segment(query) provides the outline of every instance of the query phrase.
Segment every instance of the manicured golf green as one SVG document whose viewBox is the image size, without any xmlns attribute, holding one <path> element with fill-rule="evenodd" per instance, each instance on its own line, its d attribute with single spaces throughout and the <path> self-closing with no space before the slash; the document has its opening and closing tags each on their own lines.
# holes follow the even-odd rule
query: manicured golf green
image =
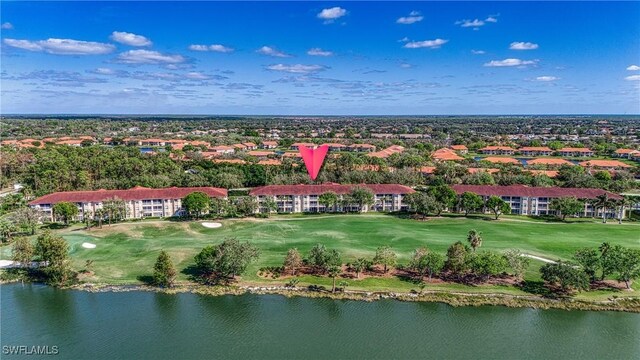
<svg viewBox="0 0 640 360">
<path fill-rule="evenodd" d="M 288 249 L 296 247 L 304 254 L 317 242 L 340 251 L 345 263 L 360 256 L 373 257 L 376 247 L 389 244 L 398 255 L 400 263 L 406 263 L 415 248 L 424 246 L 444 254 L 449 245 L 458 240 L 465 242 L 467 233 L 471 228 L 481 231 L 484 240 L 481 249 L 502 250 L 516 247 L 525 253 L 551 259 L 569 259 L 574 251 L 581 247 L 596 247 L 604 241 L 629 247 L 640 248 L 640 225 L 590 222 L 572 223 L 548 223 L 528 220 L 521 217 L 504 218 L 496 222 L 487 218 L 468 219 L 460 217 L 446 217 L 420 221 L 379 214 L 356 214 L 351 215 L 282 216 L 265 219 L 245 219 L 221 220 L 222 227 L 215 229 L 206 228 L 199 222 L 150 221 L 118 224 L 85 230 L 77 228 L 60 231 L 70 245 L 74 268 L 83 270 L 86 260 L 93 260 L 94 277 L 89 281 L 114 284 L 139 283 L 139 277 L 151 274 L 154 261 L 161 249 L 168 251 L 179 271 L 192 264 L 194 255 L 204 247 L 232 237 L 251 242 L 260 248 L 262 253 L 259 261 L 250 268 L 242 279 L 246 282 L 266 281 L 256 276 L 259 267 L 280 265 Z M 388 279 L 371 278 L 352 283 L 349 288 L 365 288 L 373 290 L 409 290 L 417 286 L 412 283 L 392 278 Z M 330 279 L 306 276 L 302 278 L 302 283 L 328 284 Z M 526 278 L 537 279 L 537 270 L 542 263 L 534 260 Z M 87 249 L 80 245 L 85 242 L 96 244 L 96 249 Z M 457 284 L 463 290 L 480 291 Z M 6 259 L 9 251 L 5 248 L 1 257 Z M 178 280 L 186 280 L 188 275 L 180 274 Z"/>
</svg>

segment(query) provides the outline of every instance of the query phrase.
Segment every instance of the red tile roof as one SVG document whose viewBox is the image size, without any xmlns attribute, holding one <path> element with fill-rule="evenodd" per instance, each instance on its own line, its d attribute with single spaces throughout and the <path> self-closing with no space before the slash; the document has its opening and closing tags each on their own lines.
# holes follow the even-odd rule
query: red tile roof
<svg viewBox="0 0 640 360">
<path fill-rule="evenodd" d="M 529 165 L 573 165 L 575 164 L 571 162 L 564 159 L 550 158 L 537 158 L 535 159 L 531 159 L 526 161 L 528 166 Z"/>
<path fill-rule="evenodd" d="M 261 160 L 257 163 L 260 165 L 268 165 L 277 166 L 282 165 L 282 162 L 280 160 L 272 159 L 269 159 L 265 160 Z"/>
<path fill-rule="evenodd" d="M 46 204 L 54 204 L 60 202 L 70 202 L 74 203 L 85 202 L 99 202 L 116 197 L 123 200 L 164 199 L 174 199 L 181 198 L 193 192 L 203 192 L 213 197 L 227 197 L 227 190 L 222 188 L 208 187 L 188 187 L 180 188 L 176 187 L 155 189 L 142 187 L 138 186 L 127 190 L 113 190 L 81 191 L 59 192 L 52 193 L 38 198 L 30 202 L 29 205 Z"/>
<path fill-rule="evenodd" d="M 251 150 L 253 151 L 249 151 L 247 154 L 251 156 L 266 156 L 275 155 L 275 152 L 271 151 L 267 151 Z"/>
<path fill-rule="evenodd" d="M 452 144 L 451 149 L 458 151 L 462 151 L 467 150 L 469 149 L 464 145 L 453 145 Z"/>
<path fill-rule="evenodd" d="M 517 159 L 508 157 L 485 157 L 487 158 L 482 158 L 478 160 L 481 161 L 487 161 L 493 163 L 499 163 L 506 164 L 504 163 L 516 164 L 520 164 L 520 163 Z"/>
<path fill-rule="evenodd" d="M 528 170 L 524 170 L 534 175 L 545 175 L 551 178 L 553 178 L 557 177 L 559 173 L 558 171 L 550 170 L 535 170 L 532 169 Z"/>
<path fill-rule="evenodd" d="M 512 148 L 507 146 L 487 146 L 478 150 L 482 151 L 495 150 L 511 151 L 515 151 L 516 150 Z"/>
<path fill-rule="evenodd" d="M 631 168 L 632 166 L 623 162 L 616 160 L 587 160 L 589 161 L 584 161 L 579 163 L 580 166 L 587 167 L 591 167 L 612 168 Z"/>
<path fill-rule="evenodd" d="M 435 172 L 436 168 L 437 167 L 429 166 L 424 166 L 420 168 L 420 172 L 424 174 L 432 174 Z"/>
<path fill-rule="evenodd" d="M 409 187 L 397 184 L 355 184 L 350 185 L 330 184 L 312 185 L 300 184 L 298 185 L 269 185 L 255 188 L 251 190 L 249 194 L 253 196 L 266 195 L 319 195 L 326 192 L 333 192 L 337 194 L 348 194 L 353 188 L 358 187 L 366 188 L 377 194 L 407 194 L 416 192 Z"/>
<path fill-rule="evenodd" d="M 447 148 L 442 148 L 437 150 L 432 153 L 432 157 L 434 160 L 443 161 L 455 161 L 464 160 L 464 158 L 456 154 L 454 150 Z"/>
<path fill-rule="evenodd" d="M 386 158 L 396 153 L 400 153 L 404 151 L 404 147 L 399 145 L 393 145 L 387 148 L 376 152 L 372 152 L 367 155 L 371 157 L 382 158 Z"/>
<path fill-rule="evenodd" d="M 459 194 L 466 192 L 472 192 L 484 196 L 509 196 L 532 197 L 574 197 L 579 198 L 594 199 L 598 196 L 606 193 L 611 199 L 621 199 L 621 196 L 601 189 L 587 188 L 571 188 L 549 187 L 530 187 L 522 185 L 499 186 L 487 185 L 453 185 L 452 188 Z"/>
<path fill-rule="evenodd" d="M 614 152 L 617 154 L 629 154 L 640 153 L 640 151 L 633 149 L 619 149 Z"/>
</svg>

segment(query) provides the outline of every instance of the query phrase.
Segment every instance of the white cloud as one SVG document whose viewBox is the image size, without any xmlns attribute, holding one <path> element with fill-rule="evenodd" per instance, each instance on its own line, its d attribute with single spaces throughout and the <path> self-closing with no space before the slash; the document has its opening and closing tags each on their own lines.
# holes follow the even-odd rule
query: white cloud
<svg viewBox="0 0 640 360">
<path fill-rule="evenodd" d="M 188 47 L 188 49 L 194 51 L 201 51 L 206 52 L 204 51 L 209 51 L 209 47 L 206 45 L 199 45 L 193 44 Z"/>
<path fill-rule="evenodd" d="M 135 47 L 146 46 L 151 46 L 152 42 L 144 36 L 131 33 L 114 31 L 111 35 L 110 39 L 116 42 L 131 46 L 137 46 Z"/>
<path fill-rule="evenodd" d="M 528 42 L 512 42 L 510 45 L 510 49 L 513 50 L 532 50 L 536 49 L 540 46 L 539 45 L 534 43 Z"/>
<path fill-rule="evenodd" d="M 636 71 L 640 70 L 640 66 L 636 65 L 631 65 L 625 69 L 631 71 Z"/>
<path fill-rule="evenodd" d="M 406 63 L 401 63 L 400 66 L 402 68 L 409 69 L 407 68 L 412 68 L 413 66 L 412 64 Z"/>
<path fill-rule="evenodd" d="M 397 41 L 400 42 L 409 42 L 410 40 L 409 38 L 405 36 L 405 37 Z"/>
<path fill-rule="evenodd" d="M 485 54 L 485 51 L 483 50 L 471 50 L 471 53 L 476 55 L 480 55 Z"/>
<path fill-rule="evenodd" d="M 344 9 L 340 7 L 335 7 L 331 8 L 324 9 L 319 13 L 317 15 L 318 18 L 325 20 L 324 23 L 327 24 L 332 23 L 337 19 L 346 15 L 347 11 Z"/>
<path fill-rule="evenodd" d="M 417 41 L 412 41 L 405 44 L 404 47 L 407 48 L 438 48 L 442 45 L 448 42 L 448 40 L 438 39 L 433 40 Z"/>
<path fill-rule="evenodd" d="M 210 51 L 219 52 L 225 53 L 232 52 L 235 50 L 233 48 L 227 47 L 223 45 L 219 44 L 213 44 L 209 46 Z"/>
<path fill-rule="evenodd" d="M 207 80 L 211 78 L 207 75 L 199 72 L 190 72 L 186 74 L 185 73 L 185 77 L 192 80 Z"/>
<path fill-rule="evenodd" d="M 555 81 L 560 79 L 560 78 L 553 76 L 540 76 L 535 78 L 536 81 L 547 82 Z"/>
<path fill-rule="evenodd" d="M 466 20 L 461 20 L 456 22 L 456 24 L 458 24 L 462 27 L 473 27 L 475 28 L 480 27 L 485 25 L 485 22 L 481 20 L 477 19 L 472 20 L 464 19 Z"/>
<path fill-rule="evenodd" d="M 300 74 L 304 74 L 315 73 L 321 71 L 326 70 L 326 67 L 321 65 L 307 65 L 299 64 L 291 65 L 279 64 L 275 64 L 267 67 L 268 70 L 277 71 Z"/>
<path fill-rule="evenodd" d="M 224 53 L 229 53 L 234 51 L 234 49 L 220 44 L 204 45 L 195 45 L 195 44 L 189 46 L 189 50 L 196 51 L 206 52 L 208 51 Z"/>
<path fill-rule="evenodd" d="M 625 80 L 630 81 L 640 81 L 640 75 L 633 75 L 625 77 Z"/>
<path fill-rule="evenodd" d="M 312 48 L 307 51 L 308 56 L 309 55 L 314 56 L 322 56 L 326 57 L 334 55 L 333 54 L 333 52 L 321 49 L 322 48 Z"/>
<path fill-rule="evenodd" d="M 145 50 L 129 50 L 131 51 L 124 52 L 119 55 L 116 60 L 121 63 L 134 64 L 173 64 L 182 63 L 186 61 L 186 60 L 183 56 L 175 54 L 163 54 L 159 52 L 155 51 Z"/>
<path fill-rule="evenodd" d="M 499 60 L 494 60 L 484 64 L 484 66 L 489 67 L 504 67 L 523 66 L 536 64 L 537 60 L 524 60 L 513 58 L 507 58 L 509 59 Z"/>
<path fill-rule="evenodd" d="M 484 20 L 486 22 L 494 23 L 497 23 L 498 21 L 495 15 L 491 15 Z"/>
<path fill-rule="evenodd" d="M 46 40 L 41 40 L 35 41 L 11 39 L 4 39 L 4 43 L 9 46 L 35 52 L 44 52 L 52 54 L 65 55 L 97 55 L 110 53 L 115 50 L 115 46 L 111 44 L 65 39 L 50 38 Z"/>
<path fill-rule="evenodd" d="M 259 49 L 255 51 L 260 54 L 264 55 L 276 57 L 291 57 L 291 55 L 285 53 L 280 51 L 275 48 L 267 46 L 264 46 Z"/>
<path fill-rule="evenodd" d="M 96 68 L 93 72 L 93 73 L 103 75 L 112 75 L 116 73 L 117 72 L 112 69 L 108 68 Z"/>
<path fill-rule="evenodd" d="M 413 11 L 408 15 L 410 16 L 402 17 L 398 18 L 396 22 L 400 24 L 412 24 L 423 20 L 424 17 L 417 11 Z"/>
<path fill-rule="evenodd" d="M 0 28 L 5 30 L 9 30 L 14 28 L 12 24 L 9 22 L 4 22 L 6 23 L 2 23 L 2 26 L 1 24 Z"/>
</svg>

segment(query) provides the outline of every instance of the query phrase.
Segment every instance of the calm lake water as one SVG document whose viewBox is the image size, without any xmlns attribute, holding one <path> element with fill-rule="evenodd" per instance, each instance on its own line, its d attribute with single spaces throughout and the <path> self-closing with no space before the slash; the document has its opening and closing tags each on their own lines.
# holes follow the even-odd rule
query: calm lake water
<svg viewBox="0 0 640 360">
<path fill-rule="evenodd" d="M 364 302 L 251 295 L 212 297 L 189 294 L 169 295 L 146 292 L 105 293 L 59 290 L 44 286 L 12 284 L 1 286 L 1 345 L 58 346 L 60 355 L 41 358 L 106 359 L 189 359 L 193 358 L 232 359 L 263 358 L 273 359 L 330 358 L 335 359 L 384 358 L 563 359 L 640 359 L 640 314 L 523 309 L 499 307 L 467 307 L 457 308 L 435 303 L 406 303 L 390 300 L 368 303 Z M 0 355 L 2 359 L 18 359 L 15 355 Z"/>
</svg>

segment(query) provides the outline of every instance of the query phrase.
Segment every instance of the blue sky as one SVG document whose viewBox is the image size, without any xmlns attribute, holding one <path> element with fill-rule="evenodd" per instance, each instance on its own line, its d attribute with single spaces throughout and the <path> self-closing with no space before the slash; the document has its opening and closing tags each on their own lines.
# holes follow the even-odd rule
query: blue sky
<svg viewBox="0 0 640 360">
<path fill-rule="evenodd" d="M 1 98 L 2 113 L 211 114 L 272 114 L 293 115 L 382 114 L 552 114 L 575 113 L 640 114 L 640 2 L 473 2 L 155 2 L 1 2 L 2 31 Z"/>
</svg>

